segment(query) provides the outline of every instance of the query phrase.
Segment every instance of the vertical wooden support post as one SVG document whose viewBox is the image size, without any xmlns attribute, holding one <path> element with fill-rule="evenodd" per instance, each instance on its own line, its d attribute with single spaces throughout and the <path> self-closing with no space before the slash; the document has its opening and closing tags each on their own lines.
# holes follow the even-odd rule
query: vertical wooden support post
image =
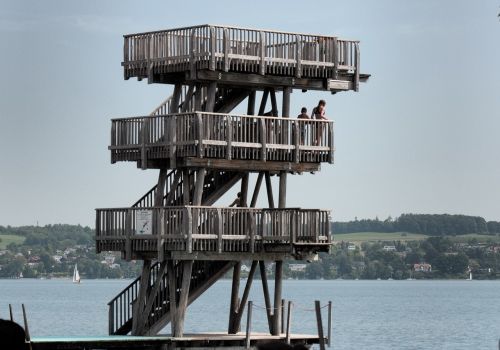
<svg viewBox="0 0 500 350">
<path fill-rule="evenodd" d="M 189 171 L 188 169 L 184 169 L 183 172 L 183 205 L 189 205 L 190 203 L 190 192 L 191 188 L 190 183 L 190 176 Z"/>
<path fill-rule="evenodd" d="M 180 337 L 183 335 L 184 327 L 184 323 L 186 311 L 188 303 L 188 299 L 192 272 L 193 260 L 182 261 L 182 278 L 178 309 L 178 322 L 174 336 L 176 337 Z"/>
<path fill-rule="evenodd" d="M 276 96 L 275 90 L 274 88 L 270 88 L 270 92 L 272 111 L 272 115 L 276 117 L 278 117 L 278 110 Z"/>
<path fill-rule="evenodd" d="M 223 70 L 226 72 L 230 71 L 229 70 L 229 66 L 230 62 L 229 58 L 230 48 L 230 41 L 229 32 L 228 28 L 224 28 L 223 31 L 223 48 L 224 52 L 223 63 Z"/>
<path fill-rule="evenodd" d="M 300 35 L 296 35 L 296 73 L 295 75 L 297 78 L 301 78 L 302 74 L 302 44 L 301 37 Z"/>
<path fill-rule="evenodd" d="M 204 110 L 207 112 L 214 112 L 215 102 L 216 93 L 217 87 L 217 82 L 213 81 L 209 83 L 207 91 L 207 98 L 205 108 Z"/>
<path fill-rule="evenodd" d="M 256 92 L 255 90 L 254 90 L 252 90 L 249 95 L 248 97 L 247 114 L 248 115 L 254 115 L 255 113 Z"/>
<path fill-rule="evenodd" d="M 252 197 L 250 205 L 252 208 L 256 206 L 256 204 L 260 190 L 262 182 L 264 176 L 264 172 L 259 172 L 255 187 Z"/>
<path fill-rule="evenodd" d="M 359 73 L 360 65 L 360 58 L 359 43 L 355 43 L 355 70 L 354 85 L 355 89 L 354 89 L 356 92 L 359 91 L 359 83 L 360 71 Z"/>
<path fill-rule="evenodd" d="M 259 261 L 259 265 L 261 278 L 264 297 L 264 299 L 266 310 L 266 312 L 270 333 L 272 329 L 272 319 L 271 306 L 269 290 L 268 286 L 267 277 L 265 266 L 265 262 L 263 261 Z"/>
<path fill-rule="evenodd" d="M 333 39 L 333 59 L 334 67 L 332 79 L 337 80 L 338 78 L 338 67 L 339 63 L 338 44 L 338 40 L 335 36 Z"/>
<path fill-rule="evenodd" d="M 226 149 L 226 158 L 229 160 L 233 159 L 232 158 L 232 143 L 233 133 L 232 120 L 231 116 L 227 116 L 226 118 L 227 123 L 227 127 L 226 142 L 227 142 Z"/>
<path fill-rule="evenodd" d="M 235 315 L 239 307 L 238 297 L 239 295 L 239 287 L 241 272 L 241 262 L 237 262 L 233 269 L 232 286 L 231 293 L 229 322 L 228 327 L 228 333 L 232 333 L 232 326 L 234 322 Z"/>
<path fill-rule="evenodd" d="M 177 316 L 177 279 L 174 262 L 173 260 L 167 260 L 167 275 L 169 295 L 169 302 L 171 318 L 171 333 L 173 337 L 177 332 L 178 317 Z"/>
<path fill-rule="evenodd" d="M 289 344 L 290 344 L 291 326 L 291 321 L 292 309 L 293 305 L 292 301 L 288 301 L 287 315 L 286 334 L 286 343 Z"/>
<path fill-rule="evenodd" d="M 315 307 L 317 323 L 318 334 L 319 340 L 320 350 L 325 350 L 325 340 L 323 330 L 322 318 L 321 311 L 320 301 L 316 299 L 315 303 Z"/>
<path fill-rule="evenodd" d="M 292 88 L 290 87 L 284 87 L 283 90 L 282 112 L 282 117 L 285 118 L 289 118 L 290 116 L 290 97 L 292 90 Z"/>
<path fill-rule="evenodd" d="M 285 333 L 285 301 L 283 298 L 281 301 L 281 332 L 282 334 Z"/>
<path fill-rule="evenodd" d="M 200 206 L 202 202 L 202 197 L 203 193 L 204 183 L 206 172 L 206 168 L 202 168 L 197 171 L 196 185 L 195 183 L 194 193 L 193 197 L 192 202 L 194 206 Z"/>
<path fill-rule="evenodd" d="M 170 105 L 170 109 L 169 114 L 178 113 L 179 109 L 180 100 L 182 91 L 182 85 L 181 83 L 177 83 L 174 87 L 173 97 Z"/>
<path fill-rule="evenodd" d="M 279 181 L 279 196 L 278 207 L 281 208 L 285 208 L 286 204 L 286 190 L 287 176 L 287 172 L 285 171 L 280 171 Z"/>
<path fill-rule="evenodd" d="M 141 169 L 143 170 L 147 169 L 147 151 L 146 146 L 149 142 L 148 137 L 149 133 L 148 128 L 149 130 L 149 121 L 148 119 L 144 119 L 141 124 L 141 136 L 140 134 L 141 142 Z"/>
<path fill-rule="evenodd" d="M 266 63 L 265 59 L 266 53 L 266 40 L 265 33 L 261 31 L 259 32 L 260 36 L 259 38 L 260 40 L 260 73 L 261 75 L 265 75 L 266 71 Z"/>
<path fill-rule="evenodd" d="M 269 208 L 273 209 L 275 208 L 273 194 L 272 190 L 272 186 L 269 172 L 265 172 L 265 176 L 266 186 L 268 201 Z"/>
<path fill-rule="evenodd" d="M 330 300 L 328 303 L 328 328 L 327 332 L 328 340 L 327 345 L 328 343 L 328 347 L 331 347 L 332 329 L 332 303 Z"/>
<path fill-rule="evenodd" d="M 274 335 L 279 335 L 281 328 L 281 310 L 282 288 L 282 279 L 283 265 L 283 261 L 275 261 L 275 276 L 274 299 L 274 305 L 273 324 L 273 328 L 271 334 Z"/>
<path fill-rule="evenodd" d="M 249 300 L 248 305 L 247 315 L 246 334 L 246 348 L 249 349 L 250 347 L 250 342 L 251 328 L 252 316 L 253 302 Z"/>
<path fill-rule="evenodd" d="M 195 96 L 194 111 L 201 111 L 202 109 L 202 87 L 199 83 L 195 85 Z"/>
<path fill-rule="evenodd" d="M 190 78 L 193 79 L 196 77 L 196 63 L 197 59 L 196 40 L 196 28 L 192 28 L 194 29 L 191 29 L 190 42 L 190 53 L 189 51 L 190 56 L 189 60 L 190 66 Z"/>
<path fill-rule="evenodd" d="M 247 207 L 248 187 L 249 178 L 249 174 L 247 171 L 243 176 L 241 182 L 241 188 L 240 207 Z"/>
<path fill-rule="evenodd" d="M 216 67 L 216 56 L 215 58 L 216 50 L 216 39 L 217 41 L 215 28 L 212 26 L 210 26 L 210 61 L 209 70 L 214 71 L 215 71 Z"/>
</svg>

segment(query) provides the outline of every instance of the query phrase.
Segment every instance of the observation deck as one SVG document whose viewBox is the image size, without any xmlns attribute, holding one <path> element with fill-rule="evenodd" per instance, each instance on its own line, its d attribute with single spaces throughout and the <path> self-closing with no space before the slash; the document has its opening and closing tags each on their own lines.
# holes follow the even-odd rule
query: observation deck
<svg viewBox="0 0 500 350">
<path fill-rule="evenodd" d="M 360 62 L 359 41 L 342 39 L 334 36 L 329 36 L 243 28 L 207 24 L 196 26 L 124 35 L 124 59 L 123 63 L 125 80 L 135 76 L 140 80 L 147 78 L 149 83 L 164 83 L 173 84 L 180 83 L 217 81 L 218 84 L 249 87 L 260 89 L 267 87 L 287 87 L 334 92 L 352 90 L 358 91 L 360 82 L 368 81 L 369 75 L 360 73 Z"/>
<path fill-rule="evenodd" d="M 273 259 L 287 257 L 302 259 L 321 251 L 328 251 L 331 244 L 329 214 L 327 210 L 293 208 L 279 209 L 235 208 L 205 206 L 184 206 L 180 207 L 97 209 L 96 231 L 97 252 L 106 251 L 121 251 L 125 257 L 135 259 L 139 258 L 187 260 L 230 260 L 234 261 L 260 259 Z"/>
<path fill-rule="evenodd" d="M 111 144 L 111 162 L 126 161 L 135 161 L 141 169 L 150 168 L 193 166 L 231 170 L 266 171 L 318 171 L 322 162 L 333 163 L 334 142 L 333 121 L 311 120 L 202 112 L 187 113 L 118 119 L 112 119 Z"/>
</svg>

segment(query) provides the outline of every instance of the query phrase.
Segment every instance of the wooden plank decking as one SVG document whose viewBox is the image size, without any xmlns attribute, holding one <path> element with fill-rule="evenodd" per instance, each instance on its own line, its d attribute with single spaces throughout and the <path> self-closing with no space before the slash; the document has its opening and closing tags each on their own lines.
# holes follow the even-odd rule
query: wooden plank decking
<svg viewBox="0 0 500 350">
<path fill-rule="evenodd" d="M 333 91 L 358 90 L 360 80 L 365 81 L 370 76 L 360 73 L 359 48 L 359 41 L 342 39 L 338 37 L 232 27 L 216 25 L 201 25 L 197 26 L 124 35 L 124 59 L 123 63 L 125 79 L 132 77 L 148 78 L 149 82 L 165 82 L 164 76 L 172 75 L 179 80 L 179 73 L 186 73 L 188 79 L 203 79 L 197 72 L 204 71 L 253 74 L 263 76 L 272 76 L 291 77 L 297 79 L 323 79 L 329 82 L 318 86 L 312 84 L 309 88 Z M 305 81 L 297 81 L 297 88 L 307 87 Z"/>
<path fill-rule="evenodd" d="M 139 349 L 163 350 L 170 349 L 186 349 L 190 348 L 205 349 L 229 348 L 238 349 L 246 349 L 246 337 L 245 333 L 232 334 L 218 333 L 201 333 L 199 334 L 186 334 L 182 337 L 172 337 L 168 335 L 148 336 L 93 336 L 79 337 L 33 337 L 31 340 L 31 346 L 33 350 L 75 350 L 98 349 L 126 349 L 130 350 Z M 264 333 L 252 333 L 250 336 L 250 342 L 251 346 L 255 346 L 259 342 L 263 342 L 273 340 L 278 340 L 285 341 L 286 335 L 282 334 L 275 336 Z M 301 334 L 290 334 L 290 342 L 293 344 L 297 343 L 308 344 L 319 344 L 319 339 L 318 335 Z"/>
<path fill-rule="evenodd" d="M 178 163 L 184 158 L 200 158 L 209 159 L 293 163 L 316 163 L 326 162 L 333 163 L 334 141 L 333 122 L 329 121 L 228 114 L 202 112 L 196 112 L 118 119 L 112 119 L 111 143 L 110 148 L 112 163 L 119 161 L 135 161 L 146 167 L 151 160 L 174 160 Z"/>
<path fill-rule="evenodd" d="M 144 208 L 96 209 L 96 241 L 97 251 L 120 251 L 130 258 L 143 254 L 163 257 L 168 256 L 175 259 L 234 260 L 275 258 L 278 256 L 307 254 L 328 250 L 331 244 L 329 210 L 288 208 L 284 209 L 230 208 L 193 206 L 184 206 L 180 207 Z"/>
</svg>

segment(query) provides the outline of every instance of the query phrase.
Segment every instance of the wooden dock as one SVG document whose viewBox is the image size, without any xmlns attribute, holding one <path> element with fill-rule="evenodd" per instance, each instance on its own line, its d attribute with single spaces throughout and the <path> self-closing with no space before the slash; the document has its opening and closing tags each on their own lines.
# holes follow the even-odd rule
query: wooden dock
<svg viewBox="0 0 500 350">
<path fill-rule="evenodd" d="M 247 344 L 247 338 L 245 333 L 230 334 L 220 333 L 201 333 L 197 334 L 186 334 L 181 337 L 172 337 L 167 335 L 149 336 L 113 336 L 91 337 L 35 337 L 31 339 L 31 346 L 33 350 L 87 350 L 98 349 L 102 350 L 121 349 L 133 350 L 137 349 L 146 350 L 194 349 L 248 349 Z M 249 340 L 252 347 L 259 343 L 275 340 L 286 342 L 286 335 L 282 334 L 274 336 L 262 333 L 252 333 Z M 319 335 L 291 334 L 290 339 L 291 344 L 297 343 L 310 345 L 319 343 Z"/>
</svg>

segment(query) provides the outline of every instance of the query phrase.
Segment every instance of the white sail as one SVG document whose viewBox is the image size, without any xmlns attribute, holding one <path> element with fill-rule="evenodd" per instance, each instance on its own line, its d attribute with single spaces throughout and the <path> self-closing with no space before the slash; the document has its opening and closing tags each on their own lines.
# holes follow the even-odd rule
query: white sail
<svg viewBox="0 0 500 350">
<path fill-rule="evenodd" d="M 75 264 L 73 275 L 73 283 L 80 283 L 80 278 L 79 273 L 77 268 L 77 264 Z"/>
</svg>

